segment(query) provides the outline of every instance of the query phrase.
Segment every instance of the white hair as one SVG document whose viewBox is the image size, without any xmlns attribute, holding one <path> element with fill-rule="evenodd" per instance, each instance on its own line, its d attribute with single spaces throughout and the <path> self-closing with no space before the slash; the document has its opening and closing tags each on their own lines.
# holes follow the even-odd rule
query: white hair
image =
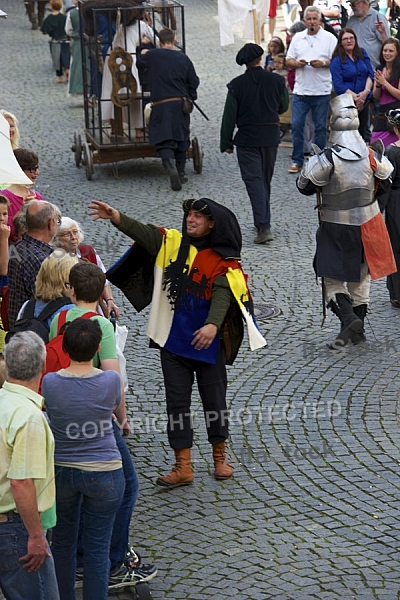
<svg viewBox="0 0 400 600">
<path fill-rule="evenodd" d="M 66 217 L 62 216 L 61 223 L 57 231 L 56 237 L 65 230 L 70 229 L 70 228 L 75 226 L 79 233 L 78 235 L 79 243 L 80 244 L 83 242 L 84 238 L 84 233 L 82 228 L 79 222 L 68 217 Z"/>
</svg>

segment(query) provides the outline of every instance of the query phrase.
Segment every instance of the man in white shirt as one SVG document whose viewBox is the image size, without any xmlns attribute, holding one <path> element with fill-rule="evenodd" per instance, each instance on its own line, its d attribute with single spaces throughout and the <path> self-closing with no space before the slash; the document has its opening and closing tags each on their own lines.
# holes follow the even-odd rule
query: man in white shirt
<svg viewBox="0 0 400 600">
<path fill-rule="evenodd" d="M 326 128 L 332 84 L 329 66 L 331 57 L 337 44 L 337 38 L 323 29 L 321 23 L 321 10 L 314 6 L 308 6 L 304 13 L 304 22 L 307 29 L 296 34 L 292 40 L 287 53 L 286 61 L 287 67 L 296 69 L 294 92 L 292 98 L 292 127 L 293 149 L 292 157 L 293 163 L 288 171 L 292 173 L 297 173 L 301 170 L 304 160 L 303 148 L 304 144 L 304 125 L 307 113 L 310 109 L 315 128 L 314 143 L 320 148 L 324 148 L 326 144 Z"/>
</svg>

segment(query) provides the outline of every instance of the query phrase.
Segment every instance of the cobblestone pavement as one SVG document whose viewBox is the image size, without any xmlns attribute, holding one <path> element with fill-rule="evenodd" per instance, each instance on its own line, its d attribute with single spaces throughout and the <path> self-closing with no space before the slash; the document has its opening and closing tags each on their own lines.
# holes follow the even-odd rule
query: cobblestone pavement
<svg viewBox="0 0 400 600">
<path fill-rule="evenodd" d="M 164 394 L 157 352 L 150 350 L 144 332 L 149 311 L 137 315 L 116 290 L 123 314 L 121 319 L 130 329 L 126 352 L 130 379 L 129 412 L 135 427 L 129 443 L 140 476 L 141 492 L 132 523 L 132 541 L 145 558 L 158 564 L 159 574 L 150 584 L 154 600 L 228 600 L 372 598 L 392 600 L 399 597 L 399 486 L 398 377 L 400 313 L 390 306 L 384 280 L 373 283 L 366 346 L 332 354 L 326 347 L 339 326 L 332 315 L 321 330 L 320 291 L 314 280 L 312 262 L 317 219 L 313 199 L 301 196 L 295 190 L 294 176 L 287 174 L 291 150 L 282 147 L 278 152 L 272 202 L 274 241 L 266 246 L 255 246 L 250 207 L 235 157 L 219 154 L 219 127 L 228 80 L 242 71 L 235 65 L 235 53 L 241 44 L 220 48 L 216 0 L 185 0 L 187 49 L 201 79 L 199 103 L 211 119 L 208 124 L 195 110 L 191 128 L 204 145 L 204 170 L 200 176 L 189 168 L 189 181 L 181 192 L 171 191 L 158 159 L 121 162 L 116 179 L 112 165 L 96 166 L 93 181 L 87 181 L 83 169 L 76 169 L 70 148 L 74 129 L 83 132 L 83 109 L 76 100 L 67 98 L 65 86 L 55 84 L 46 40 L 40 33 L 31 31 L 20 0 L 1 0 L 0 6 L 10 17 L 1 21 L 2 81 L 1 106 L 19 115 L 22 144 L 37 151 L 41 160 L 40 192 L 61 207 L 63 214 L 78 218 L 108 267 L 129 245 L 129 241 L 107 224 L 91 222 L 85 211 L 90 198 L 102 199 L 146 222 L 180 227 L 182 199 L 207 195 L 230 206 L 237 214 L 244 233 L 243 261 L 249 276 L 256 304 L 277 304 L 282 312 L 277 318 L 259 321 L 269 347 L 251 354 L 244 345 L 234 366 L 229 369 L 229 405 L 232 415 L 230 448 L 236 476 L 229 482 L 214 482 L 210 456 L 197 390 L 192 400 L 195 413 L 194 486 L 167 491 L 154 487 L 154 478 L 173 464 L 164 428 Z"/>
</svg>

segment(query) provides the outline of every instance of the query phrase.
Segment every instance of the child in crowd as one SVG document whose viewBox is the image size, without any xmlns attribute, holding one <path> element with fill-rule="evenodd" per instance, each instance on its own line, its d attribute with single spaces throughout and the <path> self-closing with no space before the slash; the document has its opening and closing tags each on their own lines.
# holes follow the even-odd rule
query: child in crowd
<svg viewBox="0 0 400 600">
<path fill-rule="evenodd" d="M 51 37 L 50 44 L 50 51 L 55 71 L 56 69 L 57 83 L 63 83 L 63 72 L 65 69 L 65 81 L 68 82 L 69 75 L 70 55 L 69 39 L 65 32 L 66 16 L 60 12 L 63 5 L 61 0 L 50 0 L 51 14 L 46 17 L 41 27 L 42 34 L 47 34 Z"/>
<path fill-rule="evenodd" d="M 287 80 L 287 75 L 286 64 L 285 55 L 284 53 L 280 53 L 276 55 L 275 54 L 273 61 L 273 72 L 285 78 L 286 87 L 288 87 Z"/>
<path fill-rule="evenodd" d="M 270 41 L 267 48 L 267 55 L 265 60 L 264 69 L 271 72 L 274 68 L 273 64 L 274 58 L 277 54 L 285 53 L 285 48 L 282 39 L 278 37 L 273 36 Z"/>
</svg>

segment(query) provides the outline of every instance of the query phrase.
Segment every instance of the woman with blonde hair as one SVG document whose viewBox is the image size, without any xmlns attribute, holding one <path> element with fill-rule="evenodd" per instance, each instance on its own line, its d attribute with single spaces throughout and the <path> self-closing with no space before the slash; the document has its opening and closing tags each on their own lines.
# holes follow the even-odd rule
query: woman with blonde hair
<svg viewBox="0 0 400 600">
<path fill-rule="evenodd" d="M 0 109 L 0 114 L 6 119 L 9 124 L 10 128 L 10 139 L 11 145 L 13 150 L 19 147 L 19 142 L 20 136 L 18 126 L 18 120 L 14 114 L 4 109 Z"/>
<path fill-rule="evenodd" d="M 69 297 L 69 276 L 71 268 L 80 261 L 77 257 L 59 250 L 55 250 L 52 254 L 45 259 L 41 265 L 36 281 L 36 290 L 35 297 L 23 304 L 18 315 L 18 320 L 36 317 L 37 319 L 43 312 L 46 316 L 42 321 L 49 330 L 52 319 L 63 310 L 68 310 L 75 307 Z"/>
</svg>

